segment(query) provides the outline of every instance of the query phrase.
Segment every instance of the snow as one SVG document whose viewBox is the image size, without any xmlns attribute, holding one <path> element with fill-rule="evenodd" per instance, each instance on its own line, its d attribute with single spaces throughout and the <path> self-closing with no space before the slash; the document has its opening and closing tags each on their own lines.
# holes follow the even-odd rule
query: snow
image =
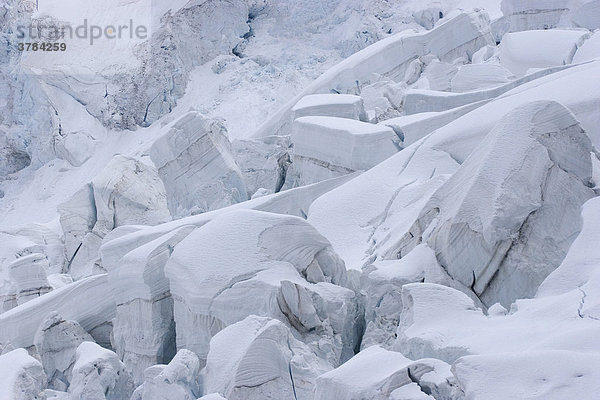
<svg viewBox="0 0 600 400">
<path fill-rule="evenodd" d="M 503 36 L 499 55 L 501 64 L 517 76 L 523 76 L 530 68 L 543 68 L 567 64 L 571 63 L 574 55 L 581 40 L 588 34 L 586 31 L 574 30 L 540 30 L 534 31 L 508 33 Z M 543 46 L 548 42 L 552 42 L 552 47 Z"/>
</svg>

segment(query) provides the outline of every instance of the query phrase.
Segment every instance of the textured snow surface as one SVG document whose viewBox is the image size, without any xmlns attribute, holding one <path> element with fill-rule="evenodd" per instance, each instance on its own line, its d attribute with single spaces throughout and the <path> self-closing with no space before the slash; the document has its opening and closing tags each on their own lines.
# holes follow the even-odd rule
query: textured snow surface
<svg viewBox="0 0 600 400">
<path fill-rule="evenodd" d="M 0 7 L 0 271 L 0 400 L 417 400 L 596 399 L 600 390 L 600 150 L 600 2 L 596 0 L 443 0 L 439 1 L 287 0 L 111 0 L 81 4 L 68 0 L 5 0 Z M 127 24 L 131 20 L 148 27 L 148 38 L 68 40 L 66 52 L 19 51 L 16 27 L 50 23 Z"/>
</svg>

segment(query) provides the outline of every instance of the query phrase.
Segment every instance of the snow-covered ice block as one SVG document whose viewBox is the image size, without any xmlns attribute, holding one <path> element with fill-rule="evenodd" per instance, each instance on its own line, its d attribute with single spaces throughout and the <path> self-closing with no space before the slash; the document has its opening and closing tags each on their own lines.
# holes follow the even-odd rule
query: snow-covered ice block
<svg viewBox="0 0 600 400">
<path fill-rule="evenodd" d="M 330 356 L 335 359 L 346 358 L 354 345 L 353 332 L 347 332 L 346 324 L 341 324 L 343 331 L 336 330 L 336 321 L 356 318 L 357 306 L 330 305 L 325 294 L 319 295 L 320 291 L 325 291 L 330 284 L 337 292 L 334 297 L 353 304 L 356 300 L 353 291 L 335 285 L 347 285 L 347 277 L 344 265 L 325 238 L 305 221 L 299 218 L 248 210 L 230 212 L 217 217 L 194 231 L 177 245 L 165 268 L 165 274 L 170 282 L 170 289 L 173 296 L 178 348 L 186 348 L 195 352 L 203 361 L 206 357 L 210 338 L 225 327 L 239 321 L 252 314 L 288 321 L 279 303 L 282 281 L 288 281 L 306 287 L 309 292 L 314 292 L 313 307 L 320 312 L 321 322 L 311 334 L 317 332 L 325 339 L 331 341 Z M 318 285 L 312 285 L 308 282 L 324 282 Z M 330 318 L 329 313 L 339 313 L 334 317 Z M 345 308 L 347 313 L 340 313 Z"/>
<path fill-rule="evenodd" d="M 72 374 L 72 370 L 76 357 L 76 350 L 80 344 L 86 341 L 93 342 L 93 338 L 75 321 L 67 321 L 56 312 L 52 312 L 46 318 L 39 327 L 34 339 L 34 343 L 48 380 L 48 388 L 59 390 L 66 390 L 71 380 Z"/>
<path fill-rule="evenodd" d="M 500 86 L 511 81 L 512 74 L 506 69 L 500 65 L 494 64 L 467 64 L 459 67 L 457 72 L 451 80 L 451 87 L 453 92 L 466 92 L 478 90 L 486 88 Z"/>
<path fill-rule="evenodd" d="M 248 196 L 239 167 L 234 159 L 225 127 L 217 120 L 207 119 L 198 112 L 192 110 L 168 127 L 167 132 L 155 141 L 150 150 L 150 155 L 166 188 L 169 209 L 174 216 L 184 216 L 193 211 L 208 211 L 246 200 Z"/>
<path fill-rule="evenodd" d="M 537 30 L 533 31 L 529 31 L 509 33 L 505 34 L 500 45 L 499 58 L 501 65 L 517 76 L 523 76 L 530 68 L 544 68 L 568 64 L 572 63 L 573 57 L 578 47 L 582 40 L 588 33 L 581 30 Z M 551 47 L 547 43 L 552 43 Z"/>
<path fill-rule="evenodd" d="M 458 71 L 458 66 L 447 62 L 441 62 L 437 60 L 433 60 L 424 70 L 423 77 L 427 80 L 429 88 L 432 90 L 445 91 L 451 91 L 451 81 Z"/>
<path fill-rule="evenodd" d="M 358 96 L 346 94 L 317 94 L 306 96 L 296 103 L 292 109 L 293 114 L 292 118 L 295 119 L 306 116 L 327 116 L 345 118 L 366 121 L 367 119 L 362 99 Z"/>
<path fill-rule="evenodd" d="M 194 353 L 188 350 L 182 349 L 175 356 L 167 365 L 157 365 L 149 367 L 146 371 L 143 384 L 136 389 L 132 395 L 131 400 L 189 400 L 196 399 L 201 393 L 200 361 Z"/>
<path fill-rule="evenodd" d="M 434 252 L 427 245 L 423 244 L 418 246 L 405 257 L 399 260 L 383 260 L 375 262 L 371 271 L 365 270 L 361 279 L 361 289 L 366 296 L 365 301 L 365 315 L 366 329 L 361 344 L 362 349 L 377 344 L 389 349 L 393 344 L 402 309 L 401 289 L 403 285 L 415 282 L 432 282 L 449 284 L 449 279 L 437 262 Z"/>
<path fill-rule="evenodd" d="M 452 389 L 453 384 L 448 365 L 438 360 L 423 360 L 413 361 L 407 358 L 400 353 L 386 350 L 379 346 L 372 346 L 360 352 L 347 362 L 339 367 L 317 378 L 314 400 L 386 400 L 403 397 L 394 397 L 412 389 L 397 390 L 405 386 L 416 384 L 421 388 L 437 395 L 439 399 L 449 400 L 457 397 L 450 397 L 458 393 Z M 422 399 L 422 396 L 414 399 Z"/>
<path fill-rule="evenodd" d="M 490 355 L 467 356 L 459 359 L 453 367 L 453 371 L 466 399 L 479 400 L 532 399 L 556 400 L 571 399 L 592 400 L 597 398 L 600 379 L 600 355 L 563 351 L 536 351 L 521 353 L 509 353 Z"/>
<path fill-rule="evenodd" d="M 0 400 L 41 400 L 45 399 L 42 392 L 46 382 L 46 378 L 44 371 L 40 362 L 28 354 L 26 350 L 22 348 L 17 349 L 0 355 Z"/>
<path fill-rule="evenodd" d="M 589 188 L 592 173 L 591 158 L 592 145 L 588 137 L 570 112 L 557 102 L 539 101 L 520 107 L 505 116 L 444 185 L 440 187 L 420 214 L 418 221 L 406 234 L 406 244 L 401 244 L 400 254 L 408 253 L 415 239 L 425 241 L 435 250 L 438 260 L 453 278 L 470 288 L 489 306 L 498 301 L 507 306 L 516 299 L 533 296 L 542 280 L 559 265 L 580 228 L 579 216 L 581 205 L 596 194 Z M 549 249 L 546 243 L 554 243 Z"/>
<path fill-rule="evenodd" d="M 302 117 L 294 121 L 292 139 L 294 146 L 294 173 L 298 174 L 299 185 L 312 183 L 360 170 L 367 170 L 399 151 L 399 140 L 393 130 L 387 127 L 349 119 L 332 117 Z"/>
<path fill-rule="evenodd" d="M 44 254 L 34 253 L 17 259 L 8 265 L 9 273 L 9 277 L 14 287 L 16 301 L 17 305 L 23 304 L 28 301 L 41 296 L 51 291 L 52 289 L 49 284 L 47 279 L 46 272 L 49 268 L 48 260 Z"/>
<path fill-rule="evenodd" d="M 111 321 L 115 314 L 115 302 L 110 294 L 107 275 L 103 274 L 83 279 L 53 291 L 10 310 L 0 315 L 0 343 L 4 344 L 9 342 L 16 347 L 28 347 L 33 345 L 35 332 L 50 312 L 57 312 L 66 319 L 76 321 L 100 343 L 111 343 L 104 328 Z"/>
<path fill-rule="evenodd" d="M 291 160 L 290 156 L 292 149 L 290 136 L 269 136 L 263 138 L 234 140 L 232 143 L 232 151 L 241 171 L 248 194 L 252 196 L 256 195 L 257 190 L 263 188 L 273 193 L 279 192 L 285 183 L 287 171 Z"/>
<path fill-rule="evenodd" d="M 164 186 L 158 175 L 156 169 L 132 158 L 119 155 L 113 157 L 105 167 L 93 180 L 91 184 L 81 189 L 68 201 L 60 205 L 61 223 L 66 239 L 66 255 L 69 262 L 69 271 L 75 280 L 104 271 L 95 263 L 99 257 L 98 251 L 105 235 L 116 227 L 134 223 L 152 225 L 168 221 L 172 219 L 167 206 L 167 198 Z"/>
<path fill-rule="evenodd" d="M 72 380 L 69 390 L 72 400 L 85 400 L 89 399 L 108 400 L 129 399 L 134 389 L 131 375 L 115 353 L 92 342 L 83 342 L 78 347 L 76 351 L 76 358 L 72 373 Z"/>
<path fill-rule="evenodd" d="M 164 267 L 176 245 L 196 228 L 192 226 L 184 226 L 132 250 L 121 258 L 119 267 L 109 269 L 109 284 L 117 305 L 115 317 L 113 321 L 113 342 L 116 352 L 124 363 L 131 369 L 136 383 L 140 384 L 143 380 L 144 369 L 156 364 L 168 363 L 175 354 L 175 329 L 173 317 L 173 301 L 170 294 L 168 281 L 164 275 Z"/>
<path fill-rule="evenodd" d="M 280 321 L 262 317 L 250 316 L 245 319 L 224 329 L 211 339 L 204 378 L 205 392 L 219 392 L 231 400 L 259 400 L 267 398 L 294 398 L 300 400 L 311 400 L 315 382 L 318 376 L 333 368 L 326 361 L 317 357 L 306 345 L 296 339 L 288 328 Z"/>
</svg>

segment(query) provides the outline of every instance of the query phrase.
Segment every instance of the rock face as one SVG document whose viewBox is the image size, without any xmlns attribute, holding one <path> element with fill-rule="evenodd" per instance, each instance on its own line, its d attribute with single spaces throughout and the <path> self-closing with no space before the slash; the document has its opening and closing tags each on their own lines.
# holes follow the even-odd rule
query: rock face
<svg viewBox="0 0 600 400">
<path fill-rule="evenodd" d="M 84 342 L 93 342 L 93 338 L 75 321 L 67 321 L 57 313 L 53 312 L 47 316 L 40 326 L 34 339 L 34 343 L 37 351 L 41 359 L 45 374 L 48 380 L 48 388 L 59 390 L 66 390 L 70 383 L 72 375 L 72 370 L 76 360 L 76 351 L 79 345 Z"/>
<path fill-rule="evenodd" d="M 177 245 L 165 268 L 174 300 L 174 311 L 178 348 L 186 348 L 196 352 L 202 361 L 206 359 L 210 338 L 224 328 L 253 314 L 288 321 L 302 333 L 305 341 L 319 348 L 318 354 L 336 364 L 352 356 L 358 332 L 350 328 L 359 315 L 354 292 L 341 286 L 348 283 L 343 263 L 331 248 L 328 242 L 307 223 L 299 218 L 247 210 L 231 212 L 219 216 L 194 231 Z"/>
<path fill-rule="evenodd" d="M 116 354 L 109 350 L 103 348 L 92 342 L 82 342 L 76 350 L 76 360 L 72 372 L 72 380 L 69 392 L 73 400 L 95 399 L 102 400 L 115 400 L 126 399 L 130 397 L 133 391 L 133 383 L 130 375 L 123 364 L 118 358 Z"/>
<path fill-rule="evenodd" d="M 42 366 L 39 361 L 28 355 L 26 350 L 20 348 L 0 355 L 0 400 L 42 400 L 46 398 L 42 393 L 46 379 Z"/>
<path fill-rule="evenodd" d="M 255 316 L 250 316 L 245 319 L 224 329 L 212 338 L 208 355 L 204 381 L 206 393 L 217 392 L 223 394 L 230 400 L 256 400 L 268 398 L 293 398 L 301 400 L 312 400 L 313 385 L 316 378 L 332 368 L 326 361 L 317 358 L 306 345 L 296 339 L 287 327 L 281 321 Z"/>
<path fill-rule="evenodd" d="M 144 381 L 142 385 L 136 389 L 130 400 L 193 400 L 197 399 L 201 392 L 200 384 L 201 380 L 200 373 L 200 362 L 197 356 L 192 352 L 182 348 L 175 356 L 168 365 L 156 365 L 149 368 L 145 371 Z"/>
<path fill-rule="evenodd" d="M 292 139 L 294 146 L 293 166 L 294 172 L 298 177 L 296 185 L 304 185 L 346 174 L 359 170 L 366 170 L 370 168 L 396 153 L 400 148 L 399 144 L 400 140 L 391 128 L 381 125 L 375 125 L 350 119 L 331 117 L 302 117 L 294 121 Z"/>
<path fill-rule="evenodd" d="M 207 119 L 197 112 L 190 112 L 172 125 L 168 131 L 153 144 L 150 155 L 166 188 L 169 209 L 174 216 L 188 215 L 192 212 L 203 212 L 227 206 L 248 199 L 248 196 L 239 167 L 234 159 L 225 127 L 216 120 Z"/>
<path fill-rule="evenodd" d="M 97 273 L 104 272 L 98 262 L 98 251 L 105 235 L 113 229 L 122 225 L 141 223 L 151 225 L 165 222 L 171 219 L 167 206 L 167 199 L 164 187 L 155 169 L 135 159 L 117 155 L 108 164 L 89 186 L 82 188 L 68 201 L 60 206 L 61 222 L 65 236 L 66 257 L 69 261 L 69 271 L 75 280 Z"/>
<path fill-rule="evenodd" d="M 409 244 L 425 240 L 435 252 L 439 262 L 452 277 L 473 290 L 486 305 L 498 302 L 509 306 L 514 299 L 533 296 L 541 281 L 560 264 L 573 239 L 580 231 L 579 207 L 595 194 L 589 187 L 591 176 L 591 142 L 569 111 L 556 102 L 535 102 L 517 109 L 505 117 L 473 152 L 450 179 L 435 193 L 406 237 Z M 456 192 L 455 187 L 463 187 L 464 191 Z"/>
</svg>

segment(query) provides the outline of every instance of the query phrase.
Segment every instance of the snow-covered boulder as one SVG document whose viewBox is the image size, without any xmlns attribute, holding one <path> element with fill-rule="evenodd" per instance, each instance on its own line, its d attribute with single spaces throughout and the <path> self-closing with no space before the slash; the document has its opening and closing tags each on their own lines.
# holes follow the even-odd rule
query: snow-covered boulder
<svg viewBox="0 0 600 400">
<path fill-rule="evenodd" d="M 324 360 L 319 358 L 304 344 L 296 339 L 287 327 L 280 321 L 262 317 L 250 316 L 245 319 L 224 329 L 211 339 L 204 378 L 205 392 L 219 392 L 231 400 L 258 400 L 268 398 L 294 398 L 300 400 L 308 400 L 313 398 L 314 383 L 318 376 L 333 368 Z"/>
<path fill-rule="evenodd" d="M 203 117 L 199 112 L 191 111 L 168 127 L 167 132 L 155 141 L 150 150 L 150 155 L 166 188 L 169 209 L 174 216 L 186 216 L 192 211 L 208 211 L 246 200 L 248 196 L 239 167 L 233 156 L 226 129 L 219 121 Z"/>
<path fill-rule="evenodd" d="M 292 139 L 294 146 L 293 166 L 294 174 L 298 175 L 297 184 L 301 186 L 360 170 L 366 170 L 386 159 L 399 151 L 399 139 L 391 128 L 380 125 L 375 125 L 364 122 L 348 119 L 332 117 L 302 117 L 294 121 Z"/>
<path fill-rule="evenodd" d="M 121 225 L 136 224 L 153 225 L 171 220 L 167 204 L 167 198 L 163 184 L 154 168 L 132 158 L 116 155 L 93 180 L 90 185 L 83 188 L 68 201 L 60 206 L 61 224 L 66 237 L 65 241 L 70 274 L 76 279 L 104 271 L 97 262 L 99 256 L 98 251 L 105 235 L 113 229 Z"/>
<path fill-rule="evenodd" d="M 301 117 L 310 116 L 327 116 L 367 121 L 367 117 L 361 97 L 348 94 L 317 94 L 305 96 L 292 107 L 292 116 L 293 120 Z"/>
<path fill-rule="evenodd" d="M 544 68 L 562 65 L 571 63 L 579 45 L 581 45 L 584 38 L 589 35 L 586 31 L 576 30 L 538 30 L 530 31 L 509 33 L 505 34 L 500 45 L 499 60 L 504 67 L 517 76 L 523 76 L 530 68 Z M 552 46 L 548 46 L 547 43 L 552 43 Z"/>
<path fill-rule="evenodd" d="M 220 330 L 253 314 L 287 321 L 297 319 L 303 321 L 305 307 L 297 307 L 298 296 L 293 296 L 293 291 L 302 290 L 302 300 L 311 299 L 307 306 L 313 313 L 309 319 L 315 324 L 303 334 L 307 343 L 321 341 L 321 354 L 336 363 L 351 356 L 355 343 L 357 332 L 350 328 L 359 315 L 354 292 L 341 286 L 347 284 L 347 276 L 343 263 L 331 248 L 330 244 L 311 226 L 300 218 L 247 210 L 230 212 L 217 217 L 194 231 L 177 245 L 165 268 L 173 297 L 178 349 L 185 348 L 194 351 L 202 360 L 206 359 L 210 339 Z M 297 327 L 303 329 L 301 322 Z"/>
<path fill-rule="evenodd" d="M 28 354 L 26 350 L 22 348 L 17 349 L 0 355 L 0 400 L 44 400 L 45 398 L 42 392 L 46 382 L 46 378 L 44 371 L 40 362 Z"/>
<path fill-rule="evenodd" d="M 164 275 L 164 267 L 176 245 L 194 230 L 194 226 L 185 226 L 166 234 L 125 254 L 120 260 L 118 268 L 111 267 L 109 274 L 109 284 L 117 305 L 115 317 L 113 321 L 113 345 L 120 358 L 132 371 L 136 385 L 142 382 L 145 369 L 153 365 L 168 363 L 175 354 L 175 329 L 173 315 L 173 301 L 170 294 L 168 281 Z"/>
<path fill-rule="evenodd" d="M 67 321 L 56 312 L 52 312 L 46 318 L 39 327 L 34 339 L 35 347 L 43 365 L 49 388 L 63 391 L 67 389 L 71 380 L 71 373 L 76 357 L 76 350 L 80 344 L 86 341 L 93 342 L 93 338 L 75 321 Z"/>
<path fill-rule="evenodd" d="M 108 400 L 118 400 L 130 398 L 134 388 L 132 379 L 130 374 L 114 352 L 103 348 L 92 342 L 83 342 L 78 347 L 76 351 L 76 360 L 72 370 L 72 380 L 69 389 L 72 400 L 85 400 L 89 399 Z"/>
<path fill-rule="evenodd" d="M 473 290 L 488 307 L 498 301 L 507 306 L 517 298 L 532 297 L 543 279 L 559 265 L 580 228 L 579 215 L 581 205 L 596 194 L 590 188 L 592 169 L 590 154 L 592 150 L 591 142 L 572 114 L 557 102 L 539 101 L 520 107 L 505 116 L 445 184 L 441 186 L 421 212 L 418 220 L 405 235 L 406 242 L 400 245 L 399 253 L 406 254 L 415 243 L 426 241 L 435 252 L 438 260 L 452 277 Z"/>
<path fill-rule="evenodd" d="M 144 383 L 136 389 L 132 395 L 131 400 L 193 400 L 197 399 L 201 392 L 200 362 L 197 356 L 192 352 L 182 348 L 167 365 L 157 365 L 149 367 L 144 374 Z"/>
</svg>

